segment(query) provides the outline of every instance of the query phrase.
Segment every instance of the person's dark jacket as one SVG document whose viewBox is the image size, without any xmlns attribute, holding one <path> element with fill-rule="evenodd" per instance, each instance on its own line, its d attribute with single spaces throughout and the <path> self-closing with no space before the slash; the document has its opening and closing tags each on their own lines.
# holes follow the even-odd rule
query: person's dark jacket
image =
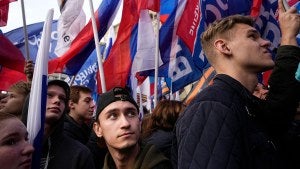
<svg viewBox="0 0 300 169">
<path fill-rule="evenodd" d="M 103 168 L 105 156 L 108 151 L 103 138 L 98 138 L 93 129 L 90 136 L 90 137 L 86 145 L 89 149 L 91 152 L 93 156 L 93 160 L 95 165 L 95 168 L 100 169 L 102 169 Z M 101 142 L 100 144 L 98 143 Z"/>
<path fill-rule="evenodd" d="M 133 168 L 131 169 L 172 169 L 172 165 L 170 161 L 159 151 L 155 147 L 154 145 L 148 144 L 142 144 L 141 149 L 137 157 Z M 105 159 L 103 169 L 115 169 L 116 167 L 114 162 L 110 154 L 108 152 L 107 155 L 106 154 Z"/>
<path fill-rule="evenodd" d="M 174 136 L 174 135 L 173 131 L 167 131 L 159 129 L 152 132 L 152 134 L 148 137 L 143 140 L 146 142 L 146 143 L 155 145 L 169 160 L 171 156 L 171 151 L 172 143 Z"/>
<path fill-rule="evenodd" d="M 64 133 L 68 136 L 80 142 L 85 145 L 86 145 L 89 139 L 91 131 L 91 128 L 87 125 L 85 124 L 81 125 L 76 122 L 69 114 L 65 114 L 64 121 Z"/>
<path fill-rule="evenodd" d="M 270 87 L 270 91 L 267 97 L 268 104 L 266 105 L 270 115 L 266 114 L 264 119 L 267 119 L 265 124 L 272 127 L 268 128 L 272 136 L 276 138 L 279 146 L 280 158 L 285 160 L 284 167 L 286 169 L 292 169 L 299 168 L 299 160 L 294 160 L 295 156 L 299 156 L 300 145 L 299 142 L 299 128 L 297 128 L 297 123 L 293 120 L 297 111 L 296 109 L 298 106 L 300 98 L 300 84 L 295 78 L 295 73 L 297 69 L 298 65 L 300 61 L 300 48 L 293 46 L 285 46 L 278 49 L 278 56 L 276 59 L 276 65 L 271 76 L 269 81 Z"/>
<path fill-rule="evenodd" d="M 215 77 L 213 84 L 202 91 L 198 95 L 186 109 L 177 122 L 176 127 L 176 139 L 172 151 L 172 161 L 175 167 L 181 169 L 190 168 L 213 169 L 270 169 L 283 168 L 281 160 L 277 157 L 281 147 L 280 141 L 287 129 L 288 123 L 292 118 L 298 103 L 299 95 L 299 86 L 294 77 L 299 61 L 300 48 L 293 46 L 280 46 L 277 52 L 276 65 L 270 78 L 270 90 L 266 101 L 259 100 L 236 80 L 226 75 L 220 74 Z"/>
<path fill-rule="evenodd" d="M 79 142 L 63 134 L 63 119 L 61 119 L 61 122 L 57 126 L 53 133 L 50 136 L 47 143 L 44 144 L 43 149 L 41 164 L 42 165 L 46 165 L 47 161 L 48 161 L 48 165 L 47 169 L 64 169 L 68 168 L 69 169 L 95 169 L 92 155 L 88 148 Z"/>
</svg>

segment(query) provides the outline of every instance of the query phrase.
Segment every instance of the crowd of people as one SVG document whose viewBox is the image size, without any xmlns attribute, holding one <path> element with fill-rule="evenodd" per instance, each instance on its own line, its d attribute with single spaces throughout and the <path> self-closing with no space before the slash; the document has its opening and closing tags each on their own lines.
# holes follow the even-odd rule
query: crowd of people
<svg viewBox="0 0 300 169">
<path fill-rule="evenodd" d="M 0 93 L 0 169 L 27 169 L 31 168 L 52 169 L 170 169 L 185 169 L 189 168 L 202 169 L 295 169 L 300 168 L 298 160 L 300 153 L 300 84 L 295 77 L 300 59 L 300 49 L 296 39 L 300 29 L 300 16 L 294 7 L 285 12 L 281 0 L 278 3 L 279 23 L 281 31 L 281 42 L 274 61 L 270 52 L 271 43 L 261 37 L 259 33 L 254 27 L 254 21 L 250 16 L 235 15 L 229 16 L 211 24 L 201 36 L 201 44 L 208 60 L 217 73 L 212 84 L 201 91 L 188 106 L 181 101 L 169 100 L 160 100 L 154 110 L 147 114 L 142 114 L 138 105 L 127 88 L 117 87 L 99 95 L 97 101 L 93 100 L 91 89 L 83 86 L 72 86 L 61 80 L 48 80 L 47 95 L 43 139 L 39 148 L 33 147 L 28 141 L 27 123 L 31 84 L 34 63 L 29 60 L 25 66 L 25 73 L 27 77 L 27 82 L 21 81 L 11 86 L 6 93 Z M 269 79 L 268 86 L 259 83 L 257 74 L 271 69 L 272 73 Z"/>
</svg>

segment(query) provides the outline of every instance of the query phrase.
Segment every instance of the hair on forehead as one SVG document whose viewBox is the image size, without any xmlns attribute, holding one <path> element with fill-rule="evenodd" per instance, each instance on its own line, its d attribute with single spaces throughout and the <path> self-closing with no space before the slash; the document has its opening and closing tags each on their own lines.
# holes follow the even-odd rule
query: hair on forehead
<svg viewBox="0 0 300 169">
<path fill-rule="evenodd" d="M 21 94 L 25 96 L 30 93 L 31 88 L 31 84 L 23 81 L 20 81 L 10 86 L 9 91 L 13 91 Z"/>
</svg>

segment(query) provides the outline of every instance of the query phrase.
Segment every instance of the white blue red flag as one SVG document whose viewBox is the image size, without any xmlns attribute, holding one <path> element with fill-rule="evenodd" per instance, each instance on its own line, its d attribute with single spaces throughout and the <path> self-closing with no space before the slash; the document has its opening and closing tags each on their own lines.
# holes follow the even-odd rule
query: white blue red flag
<svg viewBox="0 0 300 169">
<path fill-rule="evenodd" d="M 155 57 L 156 47 L 155 43 L 157 38 L 154 33 L 153 25 L 148 10 L 141 10 L 140 13 L 139 21 L 138 25 L 137 46 L 137 51 L 133 61 L 131 70 L 131 74 L 134 75 L 138 72 L 154 69 L 155 67 Z"/>
<path fill-rule="evenodd" d="M 51 35 L 51 29 L 54 10 L 52 9 L 49 11 L 45 22 L 41 40 L 40 47 L 38 51 L 36 63 L 35 65 L 30 95 L 29 101 L 27 123 L 27 129 L 29 134 L 28 137 L 30 143 L 34 146 L 35 150 L 33 156 L 32 169 L 40 169 L 40 163 L 42 143 L 44 127 L 45 115 L 46 112 L 47 86 L 48 58 Z"/>
<path fill-rule="evenodd" d="M 133 59 L 136 53 L 137 47 L 137 38 L 138 28 L 139 14 L 139 10 L 144 9 L 151 9 L 158 12 L 158 4 L 159 4 L 157 0 L 144 1 L 148 3 L 143 3 L 143 1 L 138 0 L 124 0 L 123 4 L 123 8 L 121 21 L 119 29 L 118 33 L 117 38 L 114 44 L 108 57 L 105 61 L 103 65 L 106 85 L 107 91 L 116 86 L 121 86 L 125 87 L 130 76 L 130 71 Z M 98 80 L 98 92 L 101 93 L 101 89 L 100 80 Z"/>
<path fill-rule="evenodd" d="M 209 66 L 208 62 L 201 51 L 200 42 L 200 35 L 199 31 L 203 31 L 205 27 L 204 19 L 200 21 L 200 25 L 197 34 L 197 39 L 195 42 L 196 47 L 193 54 L 192 54 L 186 45 L 176 34 L 180 18 L 185 8 L 186 2 L 185 0 L 179 0 L 176 6 L 166 22 L 162 26 L 160 30 L 160 46 L 161 58 L 164 64 L 159 68 L 159 76 L 168 77 L 172 79 L 172 88 L 173 92 L 174 92 L 182 88 L 186 85 L 190 83 L 199 79 L 202 74 L 202 70 L 208 66 Z M 202 9 L 201 11 L 206 11 Z"/>
<path fill-rule="evenodd" d="M 177 1 L 175 0 L 160 0 L 160 19 L 163 24 L 168 18 L 171 13 L 174 9 L 177 4 Z"/>
<path fill-rule="evenodd" d="M 108 56 L 111 50 L 112 46 L 115 41 L 116 38 L 114 28 L 112 25 L 109 29 L 109 32 L 108 37 L 106 42 L 106 46 L 103 54 L 103 59 L 106 59 Z"/>
<path fill-rule="evenodd" d="M 84 27 L 73 41 L 71 45 L 69 50 L 62 56 L 52 60 L 49 63 L 49 73 L 58 72 L 62 72 L 69 75 L 74 75 L 78 72 L 82 65 L 87 59 L 93 51 L 95 49 L 95 45 L 91 19 L 88 24 Z M 99 6 L 99 7 L 95 13 L 95 18 L 96 20 L 99 39 L 101 39 L 107 31 L 111 25 L 114 18 L 117 12 L 121 2 L 121 0 L 103 0 Z"/>
</svg>

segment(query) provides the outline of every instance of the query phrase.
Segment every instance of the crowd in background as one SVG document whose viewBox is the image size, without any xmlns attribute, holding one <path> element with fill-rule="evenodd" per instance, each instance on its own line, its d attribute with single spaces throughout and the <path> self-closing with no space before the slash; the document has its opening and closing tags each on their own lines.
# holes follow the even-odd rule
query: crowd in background
<svg viewBox="0 0 300 169">
<path fill-rule="evenodd" d="M 100 94 L 97 101 L 93 100 L 91 88 L 83 86 L 72 86 L 61 80 L 48 80 L 43 138 L 39 150 L 28 143 L 27 123 L 31 84 L 34 68 L 33 61 L 27 61 L 24 70 L 27 77 L 27 82 L 21 81 L 14 84 L 9 88 L 7 93 L 0 93 L 0 166 L 4 169 L 26 169 L 31 168 L 63 169 L 67 168 L 76 169 L 110 168 L 125 169 L 166 169 L 170 168 L 245 169 L 291 169 L 300 168 L 298 160 L 300 153 L 300 113 L 299 109 L 300 85 L 295 76 L 300 60 L 300 49 L 296 39 L 300 29 L 300 16 L 294 8 L 284 11 L 281 0 L 279 0 L 279 21 L 282 38 L 274 61 L 269 50 L 271 45 L 269 41 L 263 39 L 253 25 L 253 19 L 247 16 L 235 15 L 224 18 L 211 24 L 201 36 L 201 43 L 204 51 L 210 63 L 217 73 L 212 84 L 200 92 L 188 106 L 181 101 L 169 100 L 160 100 L 151 113 L 139 112 L 140 108 L 128 89 L 118 86 L 104 93 Z M 258 83 L 257 73 L 273 69 L 268 86 Z"/>
</svg>

